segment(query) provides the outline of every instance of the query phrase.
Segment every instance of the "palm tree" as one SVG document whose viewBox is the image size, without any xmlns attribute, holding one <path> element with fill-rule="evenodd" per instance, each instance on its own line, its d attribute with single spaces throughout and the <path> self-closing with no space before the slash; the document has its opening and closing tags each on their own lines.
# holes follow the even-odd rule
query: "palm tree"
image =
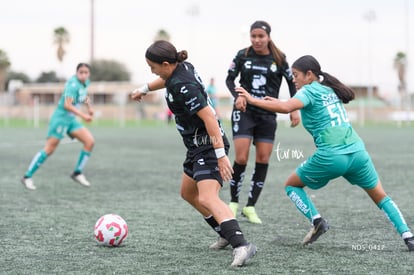
<svg viewBox="0 0 414 275">
<path fill-rule="evenodd" d="M 64 48 L 65 48 L 66 44 L 68 44 L 70 40 L 68 31 L 63 27 L 59 27 L 54 30 L 54 43 L 57 44 L 58 48 L 57 49 L 57 57 L 60 63 L 61 61 L 62 63 L 65 54 L 66 52 Z"/>
<path fill-rule="evenodd" d="M 0 92 L 5 90 L 5 87 L 7 70 L 10 66 L 11 64 L 6 52 L 0 49 Z"/>
<path fill-rule="evenodd" d="M 394 67 L 397 71 L 399 82 L 398 89 L 400 93 L 405 94 L 406 90 L 406 64 L 407 66 L 406 54 L 403 52 L 398 52 L 395 57 L 394 60 Z"/>
<path fill-rule="evenodd" d="M 154 41 L 160 40 L 164 40 L 168 41 L 170 40 L 170 36 L 168 32 L 163 29 L 160 29 L 157 33 L 155 37 L 154 36 Z"/>
</svg>

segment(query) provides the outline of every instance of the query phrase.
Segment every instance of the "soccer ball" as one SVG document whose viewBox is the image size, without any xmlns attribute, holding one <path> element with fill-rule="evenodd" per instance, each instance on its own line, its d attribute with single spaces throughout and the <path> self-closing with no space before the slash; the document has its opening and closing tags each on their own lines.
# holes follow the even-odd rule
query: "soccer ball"
<svg viewBox="0 0 414 275">
<path fill-rule="evenodd" d="M 95 240 L 100 244 L 106 246 L 119 246 L 124 240 L 128 234 L 128 228 L 127 224 L 123 218 L 118 215 L 114 214 L 107 214 L 100 217 L 97 221 L 95 225 L 94 230 Z"/>
</svg>

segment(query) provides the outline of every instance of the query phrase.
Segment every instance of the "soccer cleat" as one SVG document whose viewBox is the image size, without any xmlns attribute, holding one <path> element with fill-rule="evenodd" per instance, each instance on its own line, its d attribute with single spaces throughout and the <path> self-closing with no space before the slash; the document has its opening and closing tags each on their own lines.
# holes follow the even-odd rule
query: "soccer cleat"
<svg viewBox="0 0 414 275">
<path fill-rule="evenodd" d="M 312 228 L 303 240 L 302 244 L 305 245 L 310 244 L 317 240 L 321 235 L 328 231 L 329 227 L 329 225 L 326 220 L 325 220 L 321 218 L 319 222 L 315 225 L 312 226 Z"/>
<path fill-rule="evenodd" d="M 414 236 L 412 237 L 411 237 L 404 239 L 404 241 L 407 246 L 409 251 L 414 251 Z"/>
<path fill-rule="evenodd" d="M 86 187 L 89 187 L 90 185 L 89 181 L 86 178 L 83 174 L 78 174 L 72 173 L 71 176 L 72 179 L 77 182 Z"/>
<path fill-rule="evenodd" d="M 223 249 L 229 245 L 229 243 L 226 239 L 222 237 L 218 237 L 217 241 L 210 245 L 209 248 L 211 249 L 215 249 L 220 250 L 218 249 Z"/>
<path fill-rule="evenodd" d="M 33 182 L 32 178 L 28 178 L 24 177 L 21 180 L 21 182 L 27 189 L 32 190 L 36 190 L 36 188 Z"/>
<path fill-rule="evenodd" d="M 242 211 L 242 215 L 248 219 L 249 221 L 250 222 L 256 224 L 261 224 L 262 222 L 261 220 L 256 213 L 254 206 L 245 206 Z"/>
<path fill-rule="evenodd" d="M 234 248 L 233 253 L 233 261 L 231 265 L 233 267 L 240 267 L 242 266 L 257 253 L 257 249 L 255 245 L 250 243 L 246 245 L 237 247 L 238 248 Z"/>
<path fill-rule="evenodd" d="M 230 202 L 229 205 L 229 207 L 233 213 L 234 217 L 235 218 L 236 218 L 238 207 L 239 204 L 236 202 Z"/>
</svg>

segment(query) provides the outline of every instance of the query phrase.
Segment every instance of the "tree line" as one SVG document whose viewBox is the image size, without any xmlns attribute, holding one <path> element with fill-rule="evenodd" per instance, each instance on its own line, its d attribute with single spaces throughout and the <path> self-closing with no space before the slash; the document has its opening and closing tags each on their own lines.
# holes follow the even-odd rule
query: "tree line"
<svg viewBox="0 0 414 275">
<path fill-rule="evenodd" d="M 35 79 L 31 79 L 26 73 L 12 70 L 12 62 L 9 58 L 7 53 L 4 50 L 0 49 L 0 92 L 8 90 L 8 84 L 10 80 L 19 80 L 25 83 L 37 83 L 64 82 L 67 80 L 63 77 L 58 75 L 56 71 L 42 71 Z M 127 67 L 123 64 L 115 60 L 105 59 L 99 59 L 90 61 L 91 69 L 91 81 L 130 81 L 131 75 Z M 59 27 L 53 30 L 53 42 L 57 45 L 56 53 L 56 57 L 59 62 L 63 62 L 66 52 L 66 47 L 70 41 L 69 32 L 63 27 Z"/>
</svg>

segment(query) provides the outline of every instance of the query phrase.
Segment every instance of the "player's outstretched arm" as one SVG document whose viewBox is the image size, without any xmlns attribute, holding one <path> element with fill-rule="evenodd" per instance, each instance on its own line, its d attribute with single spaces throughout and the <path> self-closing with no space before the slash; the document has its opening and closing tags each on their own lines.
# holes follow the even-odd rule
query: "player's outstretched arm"
<svg viewBox="0 0 414 275">
<path fill-rule="evenodd" d="M 266 96 L 264 99 L 261 99 L 253 97 L 242 87 L 238 87 L 235 89 L 239 94 L 239 96 L 246 98 L 248 103 L 269 111 L 271 112 L 284 113 L 291 113 L 304 107 L 303 103 L 299 100 L 295 98 L 291 98 L 286 101 L 282 101 L 276 98 Z"/>
<path fill-rule="evenodd" d="M 159 78 L 147 84 L 143 85 L 143 86 L 132 91 L 130 95 L 131 99 L 136 101 L 140 102 L 142 99 L 148 92 L 157 90 L 161 89 L 165 87 L 165 80 L 161 79 L 163 78 Z"/>
</svg>

